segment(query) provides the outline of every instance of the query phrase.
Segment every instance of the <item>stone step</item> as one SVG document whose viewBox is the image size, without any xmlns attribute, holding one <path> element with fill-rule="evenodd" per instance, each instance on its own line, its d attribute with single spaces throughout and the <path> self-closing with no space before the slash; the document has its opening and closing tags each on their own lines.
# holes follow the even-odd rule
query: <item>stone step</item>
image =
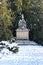
<svg viewBox="0 0 43 65">
<path fill-rule="evenodd" d="M 16 40 L 15 42 L 19 44 L 20 45 L 36 45 L 38 44 L 33 41 L 27 40 Z"/>
</svg>

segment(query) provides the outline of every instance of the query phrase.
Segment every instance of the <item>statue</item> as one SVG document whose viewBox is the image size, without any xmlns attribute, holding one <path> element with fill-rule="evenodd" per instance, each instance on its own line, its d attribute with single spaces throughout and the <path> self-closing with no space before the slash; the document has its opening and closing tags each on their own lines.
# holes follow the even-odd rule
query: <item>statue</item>
<svg viewBox="0 0 43 65">
<path fill-rule="evenodd" d="M 20 40 L 20 39 L 22 40 L 26 39 L 25 40 L 29 39 L 29 31 L 26 26 L 26 22 L 24 18 L 24 16 L 25 15 L 21 14 L 21 18 L 18 22 L 18 27 L 16 31 L 16 38 Z"/>
<path fill-rule="evenodd" d="M 18 23 L 18 27 L 21 29 L 26 29 L 26 21 L 24 19 L 24 15 L 22 13 L 21 18 L 23 19 L 20 19 Z"/>
</svg>

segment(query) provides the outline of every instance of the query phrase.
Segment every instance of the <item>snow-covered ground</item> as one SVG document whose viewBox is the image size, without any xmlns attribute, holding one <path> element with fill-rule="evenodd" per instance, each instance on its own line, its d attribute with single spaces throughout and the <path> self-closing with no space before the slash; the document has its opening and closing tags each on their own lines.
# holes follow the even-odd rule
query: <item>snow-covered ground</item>
<svg viewBox="0 0 43 65">
<path fill-rule="evenodd" d="M 19 52 L 15 53 L 8 52 L 10 53 L 6 55 L 7 54 L 1 54 L 0 52 L 0 65 L 43 65 L 43 46 L 39 46 L 35 45 L 36 46 L 30 45 L 22 45 L 24 46 L 19 46 Z"/>
</svg>

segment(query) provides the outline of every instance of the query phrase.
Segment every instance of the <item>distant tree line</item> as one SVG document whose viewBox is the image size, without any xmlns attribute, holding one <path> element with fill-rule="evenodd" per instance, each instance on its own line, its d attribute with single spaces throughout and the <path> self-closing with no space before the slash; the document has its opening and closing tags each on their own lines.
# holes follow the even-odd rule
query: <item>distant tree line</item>
<svg viewBox="0 0 43 65">
<path fill-rule="evenodd" d="M 0 0 L 2 3 L 0 6 L 0 40 L 5 39 L 3 40 L 7 39 L 6 40 L 14 36 L 16 36 L 16 34 L 15 30 L 16 30 L 18 26 L 18 22 L 20 18 L 20 13 L 23 13 L 27 24 L 27 28 L 30 29 L 30 35 L 29 33 L 30 37 L 30 40 L 32 40 L 38 43 L 38 44 L 42 44 L 43 46 L 43 0 Z"/>
</svg>

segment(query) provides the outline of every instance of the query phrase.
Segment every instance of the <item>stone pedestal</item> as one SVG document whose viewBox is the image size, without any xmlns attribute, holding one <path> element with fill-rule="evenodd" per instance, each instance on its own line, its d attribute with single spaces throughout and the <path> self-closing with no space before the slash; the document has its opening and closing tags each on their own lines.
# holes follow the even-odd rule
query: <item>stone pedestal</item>
<svg viewBox="0 0 43 65">
<path fill-rule="evenodd" d="M 19 39 L 29 39 L 29 30 L 27 29 L 17 29 L 16 32 L 16 38 Z"/>
</svg>

